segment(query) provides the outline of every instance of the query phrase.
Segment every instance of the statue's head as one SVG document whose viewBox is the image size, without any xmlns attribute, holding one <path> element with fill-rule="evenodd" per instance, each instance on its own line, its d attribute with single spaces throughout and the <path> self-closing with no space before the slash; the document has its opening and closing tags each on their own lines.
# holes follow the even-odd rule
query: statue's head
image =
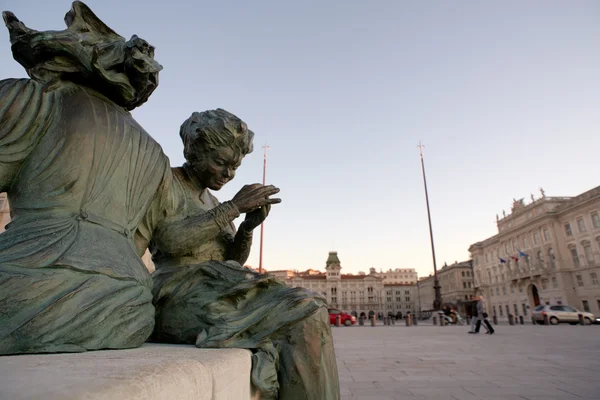
<svg viewBox="0 0 600 400">
<path fill-rule="evenodd" d="M 184 145 L 184 155 L 195 176 L 202 185 L 213 190 L 218 190 L 234 178 L 237 169 L 245 156 L 253 151 L 253 141 L 254 133 L 248 129 L 246 123 L 234 115 L 222 109 L 217 109 L 201 112 L 194 112 L 182 125 L 180 129 L 180 135 Z"/>
<path fill-rule="evenodd" d="M 144 40 L 134 35 L 127 41 L 102 22 L 84 3 L 75 0 L 71 10 L 65 15 L 66 30 L 41 32 L 28 28 L 12 12 L 4 12 L 3 17 L 10 34 L 13 56 L 26 70 L 31 78 L 42 83 L 69 81 L 92 88 L 127 110 L 132 110 L 145 102 L 158 85 L 158 72 L 163 68 L 154 59 L 154 48 Z"/>
</svg>

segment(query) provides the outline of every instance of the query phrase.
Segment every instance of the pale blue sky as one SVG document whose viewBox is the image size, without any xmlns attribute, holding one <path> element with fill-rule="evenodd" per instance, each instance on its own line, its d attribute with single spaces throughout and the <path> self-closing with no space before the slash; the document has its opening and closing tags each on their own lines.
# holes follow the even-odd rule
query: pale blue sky
<svg viewBox="0 0 600 400">
<path fill-rule="evenodd" d="M 178 127 L 192 112 L 221 107 L 243 118 L 256 134 L 255 152 L 247 157 L 233 182 L 215 195 L 222 201 L 230 199 L 243 184 L 262 180 L 262 143 L 270 144 L 268 182 L 280 186 L 283 203 L 274 207 L 266 225 L 264 266 L 268 269 L 323 269 L 329 249 L 338 250 L 344 272 L 413 267 L 422 276 L 433 272 L 417 143 L 421 139 L 426 146 L 425 155 L 438 265 L 468 259 L 468 245 L 496 234 L 495 215 L 509 209 L 513 198 L 528 197 L 542 185 L 548 196 L 573 196 L 598 185 L 600 134 L 600 3 L 596 1 L 434 1 L 424 2 L 384 1 L 171 1 L 158 4 L 140 0 L 90 0 L 86 2 L 98 16 L 122 36 L 140 35 L 156 47 L 156 58 L 163 66 L 159 87 L 147 104 L 134 111 L 134 116 L 163 147 L 174 166 L 183 163 Z M 1 9 L 13 11 L 31 29 L 64 29 L 63 17 L 71 1 L 0 0 Z M 26 76 L 22 68 L 12 58 L 6 29 L 0 29 L 0 78 Z M 258 267 L 258 233 L 249 264 Z"/>
</svg>

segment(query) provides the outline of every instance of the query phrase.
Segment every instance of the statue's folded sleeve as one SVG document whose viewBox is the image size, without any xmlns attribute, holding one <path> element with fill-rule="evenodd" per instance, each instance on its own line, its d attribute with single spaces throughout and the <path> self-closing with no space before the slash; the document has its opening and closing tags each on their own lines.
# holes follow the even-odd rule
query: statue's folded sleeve
<svg viewBox="0 0 600 400">
<path fill-rule="evenodd" d="M 9 190 L 23 162 L 53 122 L 55 97 L 53 93 L 46 92 L 43 85 L 31 79 L 8 79 L 0 81 L 0 193 Z"/>
</svg>

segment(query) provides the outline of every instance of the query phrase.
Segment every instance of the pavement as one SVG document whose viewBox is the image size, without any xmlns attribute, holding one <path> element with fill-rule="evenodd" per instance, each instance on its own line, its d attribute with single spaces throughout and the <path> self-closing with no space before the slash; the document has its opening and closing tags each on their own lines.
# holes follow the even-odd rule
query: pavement
<svg viewBox="0 0 600 400">
<path fill-rule="evenodd" d="M 487 335 L 482 332 L 477 335 L 468 334 L 469 326 L 438 326 L 422 325 L 407 327 L 403 325 L 332 327 L 339 371 L 342 399 L 387 400 L 447 399 L 456 400 L 509 400 L 600 399 L 600 326 L 566 326 L 498 325 L 494 335 Z"/>
</svg>

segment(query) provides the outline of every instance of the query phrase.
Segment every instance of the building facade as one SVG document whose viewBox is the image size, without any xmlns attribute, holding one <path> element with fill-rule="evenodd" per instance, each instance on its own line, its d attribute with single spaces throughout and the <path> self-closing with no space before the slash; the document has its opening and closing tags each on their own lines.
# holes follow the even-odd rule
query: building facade
<svg viewBox="0 0 600 400">
<path fill-rule="evenodd" d="M 472 262 L 468 261 L 459 262 L 449 265 L 444 265 L 438 272 L 438 278 L 442 300 L 442 305 L 447 304 L 456 308 L 459 313 L 464 316 L 468 312 L 466 308 L 470 301 L 471 296 L 475 293 L 475 287 Z M 434 285 L 434 276 L 431 275 L 418 281 L 419 311 L 431 311 L 433 307 L 433 302 L 435 298 Z"/>
<path fill-rule="evenodd" d="M 416 283 L 412 284 L 393 283 L 393 284 L 384 283 L 384 291 L 385 315 L 393 315 L 398 317 L 396 318 L 404 318 L 409 311 L 412 315 L 416 315 L 416 311 L 418 310 L 418 300 Z"/>
<path fill-rule="evenodd" d="M 324 273 L 319 273 L 313 270 L 309 273 L 294 273 L 292 277 L 284 280 L 289 287 L 302 287 L 321 294 L 326 298 L 329 306 L 333 308 L 337 308 L 358 317 L 362 315 L 366 316 L 382 314 L 385 309 L 383 295 L 383 279 L 373 273 L 356 275 L 341 273 L 341 264 L 337 252 L 330 252 L 327 259 Z"/>
<path fill-rule="evenodd" d="M 546 197 L 542 189 L 542 196 L 536 200 L 532 195 L 530 204 L 525 204 L 524 199 L 514 200 L 510 214 L 497 217 L 498 234 L 469 247 L 474 267 L 476 288 L 484 297 L 488 313 L 502 319 L 507 319 L 509 315 L 529 317 L 533 308 L 541 304 L 565 304 L 600 316 L 600 186 L 575 197 Z"/>
<path fill-rule="evenodd" d="M 8 201 L 6 193 L 0 193 L 0 232 L 4 231 L 6 226 L 10 221 L 10 213 Z"/>
<path fill-rule="evenodd" d="M 383 279 L 384 284 L 399 284 L 412 285 L 416 284 L 418 278 L 418 274 L 414 268 L 397 268 L 393 270 L 391 269 L 387 270 L 389 271 L 376 273 L 374 275 Z"/>
</svg>

